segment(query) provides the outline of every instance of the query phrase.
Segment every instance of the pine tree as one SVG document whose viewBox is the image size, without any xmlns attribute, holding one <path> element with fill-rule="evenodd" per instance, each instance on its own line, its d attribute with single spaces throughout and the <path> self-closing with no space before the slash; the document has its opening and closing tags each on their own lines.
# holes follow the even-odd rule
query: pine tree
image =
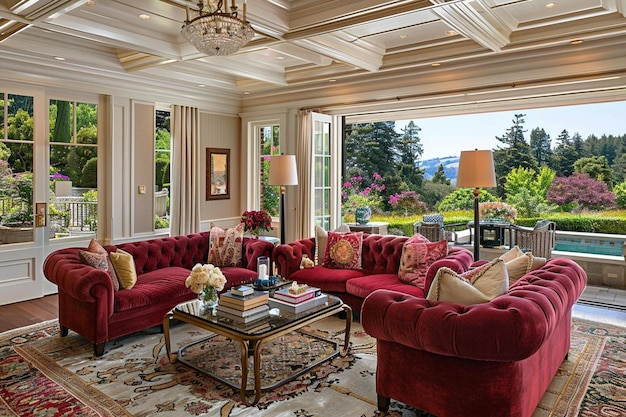
<svg viewBox="0 0 626 417">
<path fill-rule="evenodd" d="M 552 168 L 555 170 L 557 177 L 569 177 L 574 171 L 574 164 L 581 156 L 577 149 L 576 143 L 572 137 L 571 139 L 567 130 L 563 130 L 556 140 L 558 144 L 554 151 L 553 162 Z"/>
<path fill-rule="evenodd" d="M 356 174 L 371 177 L 375 172 L 381 175 L 385 179 L 394 175 L 396 170 L 397 154 L 395 147 L 399 135 L 395 130 L 395 122 L 376 122 L 351 125 L 347 132 L 345 140 L 345 165 L 346 171 L 344 177 L 348 178 Z"/>
<path fill-rule="evenodd" d="M 407 184 L 408 189 L 415 191 L 421 188 L 423 179 L 424 171 L 419 168 L 419 160 L 423 153 L 423 147 L 420 142 L 419 133 L 422 130 L 411 120 L 408 125 L 402 130 L 403 134 L 397 141 L 397 152 L 399 159 L 397 165 L 399 177 Z"/>
<path fill-rule="evenodd" d="M 506 176 L 512 169 L 521 167 L 536 170 L 537 168 L 537 163 L 532 154 L 530 146 L 524 137 L 523 123 L 525 122 L 523 118 L 525 114 L 516 114 L 512 120 L 513 124 L 502 137 L 495 138 L 507 147 L 499 147 L 494 152 L 494 159 L 497 182 L 497 192 L 500 197 L 504 197 L 505 193 L 504 184 L 506 180 Z"/>
<path fill-rule="evenodd" d="M 532 154 L 537 162 L 539 167 L 545 166 L 549 166 L 552 157 L 551 142 L 550 135 L 546 133 L 543 128 L 536 128 L 531 131 L 530 138 L 530 146 Z"/>
<path fill-rule="evenodd" d="M 450 185 L 450 180 L 446 178 L 445 171 L 443 165 L 444 164 L 439 164 L 438 168 L 434 175 L 433 174 L 432 182 L 435 183 L 441 184 Z"/>
</svg>

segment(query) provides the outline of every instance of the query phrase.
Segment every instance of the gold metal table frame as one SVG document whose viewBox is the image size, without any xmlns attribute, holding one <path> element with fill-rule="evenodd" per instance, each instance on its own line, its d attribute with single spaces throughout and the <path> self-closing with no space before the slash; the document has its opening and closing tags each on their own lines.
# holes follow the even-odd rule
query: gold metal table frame
<svg viewBox="0 0 626 417">
<path fill-rule="evenodd" d="M 199 302 L 195 300 L 180 304 L 164 316 L 163 327 L 167 355 L 171 363 L 175 363 L 178 359 L 178 354 L 171 351 L 170 320 L 188 323 L 223 336 L 238 342 L 241 347 L 241 374 L 240 397 L 243 404 L 248 405 L 256 405 L 260 399 L 262 390 L 260 370 L 261 360 L 261 345 L 265 342 L 276 338 L 316 322 L 324 318 L 340 313 L 345 313 L 346 319 L 344 346 L 339 352 L 341 356 L 345 356 L 349 349 L 352 309 L 338 298 L 328 295 L 329 301 L 326 305 L 318 306 L 297 314 L 292 314 L 281 311 L 279 316 L 272 316 L 257 320 L 248 324 L 238 323 L 226 318 L 219 317 L 219 312 L 213 317 L 211 310 L 207 312 L 202 312 Z M 254 388 L 254 400 L 249 403 L 247 397 L 248 361 L 252 353 L 253 360 Z M 317 362 L 297 373 L 294 377 L 321 363 Z M 285 383 L 294 378 L 290 378 L 273 385 L 269 388 Z M 337 354 L 329 356 L 326 361 Z M 178 350 L 184 349 L 187 345 Z M 222 382 L 227 382 L 218 378 Z M 191 344 L 199 343 L 196 341 Z"/>
</svg>

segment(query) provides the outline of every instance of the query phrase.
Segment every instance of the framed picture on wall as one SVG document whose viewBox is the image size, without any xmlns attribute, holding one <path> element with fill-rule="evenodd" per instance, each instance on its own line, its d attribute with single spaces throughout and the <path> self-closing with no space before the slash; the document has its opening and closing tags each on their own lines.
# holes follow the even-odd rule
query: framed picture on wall
<svg viewBox="0 0 626 417">
<path fill-rule="evenodd" d="M 206 200 L 230 199 L 230 149 L 216 148 L 206 148 L 206 175 L 207 179 L 206 186 Z"/>
</svg>

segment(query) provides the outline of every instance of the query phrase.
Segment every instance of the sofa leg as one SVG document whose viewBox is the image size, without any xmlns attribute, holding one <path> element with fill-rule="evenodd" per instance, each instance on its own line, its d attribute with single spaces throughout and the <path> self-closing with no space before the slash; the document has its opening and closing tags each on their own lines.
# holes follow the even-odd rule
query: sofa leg
<svg viewBox="0 0 626 417">
<path fill-rule="evenodd" d="M 382 395 L 381 394 L 377 394 L 378 406 L 378 410 L 382 412 L 386 412 L 389 410 L 390 402 L 390 398 Z"/>
<path fill-rule="evenodd" d="M 104 353 L 105 347 L 105 343 L 107 342 L 103 342 L 101 343 L 94 343 L 94 356 L 99 357 L 103 355 Z"/>
<path fill-rule="evenodd" d="M 66 337 L 69 333 L 69 328 L 60 325 L 60 336 L 62 337 Z"/>
</svg>

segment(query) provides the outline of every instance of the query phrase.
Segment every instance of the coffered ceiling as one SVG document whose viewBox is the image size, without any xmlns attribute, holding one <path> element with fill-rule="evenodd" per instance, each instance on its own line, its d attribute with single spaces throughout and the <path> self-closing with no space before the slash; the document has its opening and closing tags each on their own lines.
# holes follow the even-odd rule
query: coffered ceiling
<svg viewBox="0 0 626 417">
<path fill-rule="evenodd" d="M 401 82 L 393 92 L 394 79 L 420 79 L 422 84 L 439 85 L 432 92 L 494 88 L 515 82 L 520 85 L 540 79 L 577 81 L 586 77 L 626 79 L 626 0 L 561 0 L 555 3 L 539 0 L 247 0 L 247 17 L 256 32 L 254 39 L 239 52 L 227 57 L 208 57 L 198 52 L 179 35 L 187 6 L 196 9 L 196 2 L 178 0 L 0 0 L 0 73 L 6 78 L 52 85 L 61 80 L 85 89 L 131 88 L 150 92 L 165 88 L 190 97 L 202 94 L 249 100 L 290 95 L 301 96 L 366 94 L 372 81 L 389 80 L 391 96 L 404 92 Z"/>
</svg>

